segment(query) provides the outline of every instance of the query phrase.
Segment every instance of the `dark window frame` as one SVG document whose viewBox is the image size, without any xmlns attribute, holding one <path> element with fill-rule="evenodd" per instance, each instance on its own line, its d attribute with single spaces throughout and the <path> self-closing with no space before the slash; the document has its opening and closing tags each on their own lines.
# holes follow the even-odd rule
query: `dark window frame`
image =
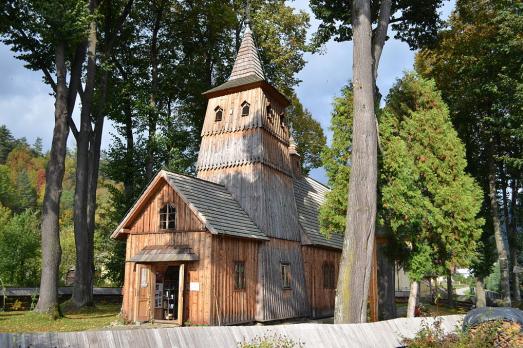
<svg viewBox="0 0 523 348">
<path fill-rule="evenodd" d="M 242 291 L 246 289 L 245 270 L 245 262 L 243 261 L 234 261 L 234 289 L 238 291 Z"/>
<path fill-rule="evenodd" d="M 172 203 L 166 203 L 160 210 L 159 214 L 160 216 L 160 227 L 159 225 L 160 230 L 175 230 L 176 228 L 176 209 Z"/>
<path fill-rule="evenodd" d="M 249 103 L 246 101 L 244 101 L 241 105 L 241 116 L 244 117 L 248 116 L 250 112 L 250 103 Z"/>
<path fill-rule="evenodd" d="M 291 270 L 290 263 L 288 262 L 280 262 L 280 270 L 282 282 L 282 289 L 287 290 L 291 289 Z"/>
<path fill-rule="evenodd" d="M 218 106 L 214 109 L 215 113 L 215 122 L 218 122 L 223 120 L 223 108 L 222 108 L 219 106 Z"/>
</svg>

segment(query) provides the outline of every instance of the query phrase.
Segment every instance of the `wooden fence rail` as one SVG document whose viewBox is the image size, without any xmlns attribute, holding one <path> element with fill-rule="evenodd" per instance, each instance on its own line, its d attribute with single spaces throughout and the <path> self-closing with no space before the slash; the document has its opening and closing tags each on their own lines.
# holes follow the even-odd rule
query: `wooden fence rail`
<svg viewBox="0 0 523 348">
<path fill-rule="evenodd" d="M 256 337 L 278 335 L 287 337 L 297 342 L 302 342 L 305 347 L 317 348 L 326 347 L 331 348 L 362 347 L 401 347 L 403 337 L 413 337 L 420 329 L 424 321 L 428 324 L 434 323 L 435 318 L 399 318 L 386 321 L 361 324 L 304 324 L 261 326 L 196 327 L 162 328 L 147 329 L 138 327 L 116 327 L 110 330 L 60 333 L 0 334 L 0 347 L 12 348 L 69 347 L 111 348 L 130 347 L 149 348 L 147 347 L 204 348 L 238 347 L 238 343 L 251 340 Z M 441 317 L 442 327 L 446 332 L 453 332 L 464 316 L 458 315 Z"/>
</svg>

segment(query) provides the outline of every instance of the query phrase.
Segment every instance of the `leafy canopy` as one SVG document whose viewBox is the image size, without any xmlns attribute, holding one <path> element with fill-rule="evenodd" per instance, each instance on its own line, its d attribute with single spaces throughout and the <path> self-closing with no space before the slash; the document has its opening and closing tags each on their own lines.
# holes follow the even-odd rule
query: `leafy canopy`
<svg viewBox="0 0 523 348">
<path fill-rule="evenodd" d="M 408 43 L 411 48 L 414 49 L 433 43 L 437 36 L 438 30 L 443 25 L 439 18 L 438 9 L 443 5 L 443 0 L 392 0 L 390 25 L 394 33 L 394 38 L 402 41 Z M 314 37 L 314 43 L 316 47 L 323 45 L 332 38 L 336 41 L 347 41 L 352 39 L 352 1 L 338 0 L 311 0 L 310 3 L 311 8 L 316 17 L 321 23 Z M 372 24 L 376 26 L 379 16 L 379 10 L 382 1 L 375 0 L 371 2 L 371 12 Z"/>
</svg>

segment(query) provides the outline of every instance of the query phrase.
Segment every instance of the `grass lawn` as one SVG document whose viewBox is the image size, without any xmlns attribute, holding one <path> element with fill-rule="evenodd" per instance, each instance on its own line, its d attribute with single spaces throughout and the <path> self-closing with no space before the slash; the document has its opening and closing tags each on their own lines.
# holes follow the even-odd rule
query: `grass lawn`
<svg viewBox="0 0 523 348">
<path fill-rule="evenodd" d="M 0 312 L 0 333 L 29 332 L 42 332 L 49 331 L 53 332 L 62 331 L 81 331 L 93 329 L 99 329 L 113 325 L 116 323 L 120 323 L 118 315 L 120 310 L 121 304 L 97 304 L 95 308 L 81 309 L 83 310 L 73 313 L 67 313 L 63 318 L 56 320 L 50 320 L 42 315 L 29 311 Z"/>
</svg>

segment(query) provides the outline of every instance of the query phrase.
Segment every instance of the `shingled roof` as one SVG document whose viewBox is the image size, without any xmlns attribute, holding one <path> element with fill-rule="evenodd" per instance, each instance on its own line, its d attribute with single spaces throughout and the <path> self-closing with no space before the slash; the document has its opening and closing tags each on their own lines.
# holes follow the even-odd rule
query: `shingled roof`
<svg viewBox="0 0 523 348">
<path fill-rule="evenodd" d="M 251 75 L 255 75 L 262 79 L 265 79 L 257 48 L 254 42 L 252 32 L 249 25 L 247 25 L 244 34 L 232 71 L 229 81 L 244 77 Z"/>
<path fill-rule="evenodd" d="M 239 237 L 243 237 L 259 239 L 268 239 L 264 233 L 258 228 L 239 204 L 225 188 L 224 186 L 204 180 L 188 176 L 168 172 L 164 172 L 167 181 L 197 214 L 211 232 Z"/>
<path fill-rule="evenodd" d="M 154 192 L 153 188 L 160 184 L 160 180 L 165 180 L 178 194 L 205 225 L 208 230 L 212 233 L 253 239 L 268 240 L 267 236 L 260 230 L 232 196 L 222 185 L 189 176 L 169 172 L 161 170 L 158 174 L 152 181 L 146 189 L 139 200 L 135 204 L 111 236 L 113 238 L 117 238 L 122 233 L 128 233 L 124 228 L 129 220 L 140 210 L 140 201 L 143 201 Z"/>
<path fill-rule="evenodd" d="M 304 240 L 302 244 L 319 245 L 338 249 L 342 249 L 343 245 L 343 235 L 339 234 L 333 234 L 328 238 L 320 233 L 319 216 L 319 211 L 322 203 L 324 202 L 326 193 L 330 191 L 329 188 L 323 185 L 309 177 L 302 176 L 294 180 L 294 192 L 298 213 L 298 219 L 309 241 Z"/>
<path fill-rule="evenodd" d="M 290 101 L 267 81 L 264 74 L 262 65 L 257 48 L 254 41 L 253 34 L 248 23 L 244 32 L 242 41 L 235 60 L 231 74 L 228 81 L 207 91 L 202 94 L 210 98 L 225 94 L 234 90 L 260 87 L 273 95 L 285 106 L 289 105 Z"/>
</svg>

